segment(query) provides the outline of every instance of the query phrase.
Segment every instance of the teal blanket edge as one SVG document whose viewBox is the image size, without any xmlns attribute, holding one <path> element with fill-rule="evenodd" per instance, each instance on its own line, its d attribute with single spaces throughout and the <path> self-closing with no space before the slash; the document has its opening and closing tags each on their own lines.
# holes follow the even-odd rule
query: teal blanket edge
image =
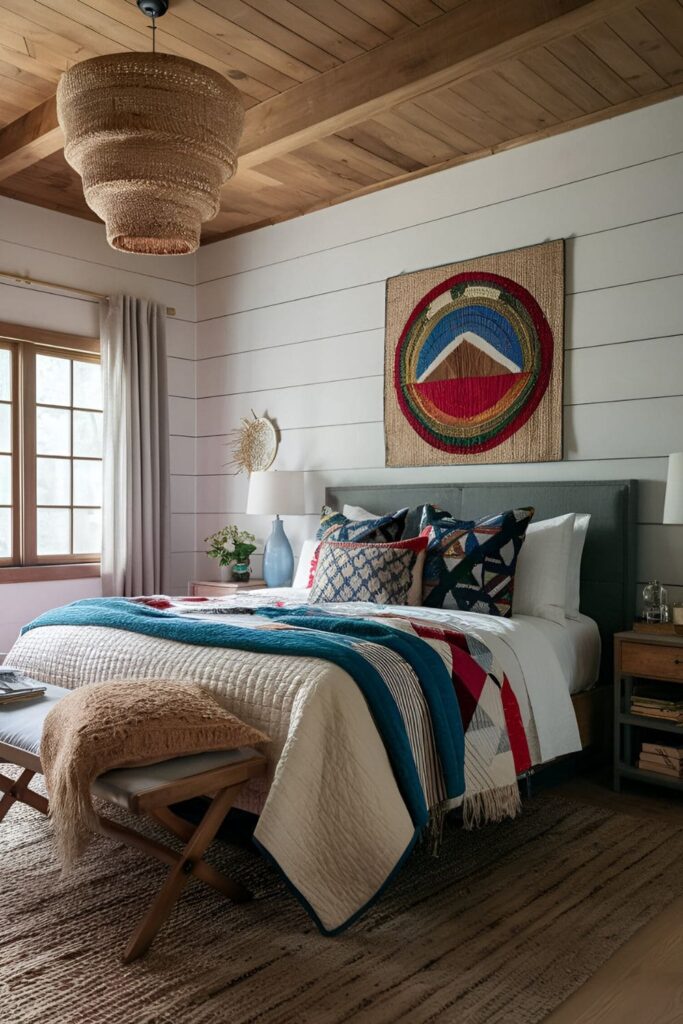
<svg viewBox="0 0 683 1024">
<path fill-rule="evenodd" d="M 370 620 L 311 613 L 310 609 L 258 609 L 258 614 L 301 628 L 290 630 L 261 630 L 219 622 L 210 622 L 155 609 L 120 598 L 90 598 L 50 610 L 23 627 L 21 633 L 48 626 L 83 626 L 111 628 L 197 646 L 220 647 L 257 653 L 321 658 L 337 665 L 348 673 L 363 693 L 385 748 L 402 797 L 410 814 L 415 831 L 410 849 L 427 824 L 430 816 L 401 715 L 387 685 L 379 672 L 358 650 L 359 641 L 373 642 L 394 651 L 410 664 L 418 678 L 430 711 L 437 753 L 441 764 L 448 801 L 464 794 L 464 736 L 460 711 L 450 675 L 443 661 L 429 644 L 413 634 Z M 297 891 L 299 897 L 320 928 L 325 931 L 312 909 Z M 359 917 L 355 913 L 342 929 Z"/>
</svg>

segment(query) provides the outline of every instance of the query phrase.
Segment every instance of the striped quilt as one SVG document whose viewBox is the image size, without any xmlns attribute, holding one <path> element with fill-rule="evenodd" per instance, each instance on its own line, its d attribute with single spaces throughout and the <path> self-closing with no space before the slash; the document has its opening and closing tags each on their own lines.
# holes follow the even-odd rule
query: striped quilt
<svg viewBox="0 0 683 1024">
<path fill-rule="evenodd" d="M 514 694 L 482 642 L 428 622 L 382 614 L 351 618 L 321 613 L 319 609 L 268 609 L 266 618 L 247 626 L 191 618 L 118 599 L 81 601 L 45 614 L 26 627 L 11 660 L 38 665 L 40 646 L 30 644 L 31 635 L 57 636 L 73 649 L 73 637 L 83 635 L 83 663 L 92 659 L 88 637 L 102 645 L 104 634 L 152 636 L 157 641 L 237 652 L 266 658 L 274 678 L 284 678 L 287 664 L 326 662 L 340 670 L 329 676 L 331 690 L 316 684 L 296 712 L 306 727 L 302 733 L 296 714 L 291 720 L 286 763 L 280 761 L 255 835 L 263 851 L 276 863 L 324 933 L 333 934 L 350 924 L 379 894 L 421 834 L 437 836 L 444 812 L 462 803 L 465 823 L 471 825 L 516 814 L 520 803 L 515 775 L 529 766 L 529 753 Z M 343 680 L 354 682 L 369 711 L 397 788 L 390 787 L 370 737 Z M 355 800 L 358 836 L 349 835 L 354 823 L 340 811 Z M 238 657 L 235 679 L 243 666 Z"/>
</svg>

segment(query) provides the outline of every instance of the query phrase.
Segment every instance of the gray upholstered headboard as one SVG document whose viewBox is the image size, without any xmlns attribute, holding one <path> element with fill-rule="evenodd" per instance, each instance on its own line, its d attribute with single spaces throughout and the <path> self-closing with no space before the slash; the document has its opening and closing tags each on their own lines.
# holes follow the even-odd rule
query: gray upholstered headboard
<svg viewBox="0 0 683 1024">
<path fill-rule="evenodd" d="M 636 591 L 636 522 L 637 480 L 603 481 L 394 485 L 332 487 L 326 490 L 326 502 L 339 510 L 345 503 L 361 506 L 374 513 L 387 513 L 402 507 L 432 503 L 463 519 L 474 519 L 508 508 L 532 505 L 536 509 L 535 520 L 544 519 L 571 512 L 590 513 L 592 517 L 586 541 L 581 570 L 581 611 L 597 621 L 602 636 L 603 650 L 602 679 L 608 679 L 612 660 L 612 634 L 631 625 L 634 619 Z"/>
</svg>

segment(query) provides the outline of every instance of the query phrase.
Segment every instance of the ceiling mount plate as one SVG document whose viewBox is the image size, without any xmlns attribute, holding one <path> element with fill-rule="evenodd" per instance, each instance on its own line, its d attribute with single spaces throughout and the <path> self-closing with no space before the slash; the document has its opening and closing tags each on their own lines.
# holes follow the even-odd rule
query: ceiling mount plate
<svg viewBox="0 0 683 1024">
<path fill-rule="evenodd" d="M 169 4 L 169 0 L 137 0 L 137 5 L 142 13 L 151 18 L 158 18 L 162 16 L 167 12 Z"/>
</svg>

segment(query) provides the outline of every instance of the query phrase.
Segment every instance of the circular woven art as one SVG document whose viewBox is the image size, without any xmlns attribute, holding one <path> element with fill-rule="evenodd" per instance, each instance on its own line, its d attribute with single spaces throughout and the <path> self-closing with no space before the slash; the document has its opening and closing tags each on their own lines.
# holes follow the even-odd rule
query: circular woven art
<svg viewBox="0 0 683 1024">
<path fill-rule="evenodd" d="M 233 458 L 231 464 L 236 468 L 236 472 L 244 472 L 249 473 L 268 470 L 276 458 L 278 447 L 278 437 L 274 423 L 267 417 L 258 417 L 252 412 L 252 418 L 243 418 L 240 427 L 232 432 L 231 447 Z"/>
<path fill-rule="evenodd" d="M 238 146 L 245 114 L 239 91 L 217 72 L 187 59 L 163 53 L 122 53 L 96 57 L 77 64 L 62 75 L 57 92 L 57 113 L 65 138 L 64 158 L 81 175 L 86 203 L 105 221 L 109 245 L 124 251 L 155 254 L 185 254 L 198 248 L 201 224 L 218 213 L 220 187 L 235 172 Z"/>
<path fill-rule="evenodd" d="M 516 432 L 533 415 L 549 383 L 553 357 L 552 331 L 538 303 L 526 289 L 510 279 L 492 273 L 470 272 L 453 276 L 429 292 L 412 311 L 404 327 L 396 351 L 393 382 L 401 409 L 417 433 L 432 446 L 453 453 L 476 453 L 492 448 Z"/>
</svg>

